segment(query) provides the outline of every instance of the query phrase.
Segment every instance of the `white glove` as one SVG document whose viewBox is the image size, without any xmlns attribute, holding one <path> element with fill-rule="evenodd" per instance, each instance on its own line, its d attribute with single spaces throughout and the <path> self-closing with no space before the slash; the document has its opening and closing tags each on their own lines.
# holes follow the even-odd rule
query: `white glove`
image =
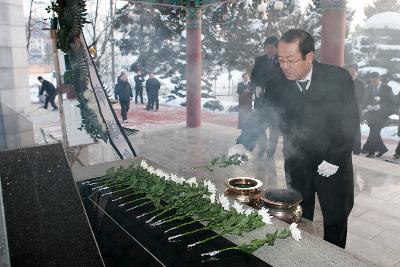
<svg viewBox="0 0 400 267">
<path fill-rule="evenodd" d="M 257 98 L 261 96 L 259 95 L 263 92 L 262 91 L 261 87 L 257 86 L 255 90 L 255 94 Z"/>
<path fill-rule="evenodd" d="M 381 97 L 378 96 L 374 97 L 374 100 L 377 102 L 381 101 L 380 100 L 380 98 Z"/>
<path fill-rule="evenodd" d="M 328 177 L 335 174 L 338 170 L 339 168 L 340 167 L 329 163 L 324 160 L 318 167 L 318 171 L 317 171 L 319 175 L 326 177 Z"/>
<path fill-rule="evenodd" d="M 368 111 L 370 111 L 374 110 L 374 107 L 372 105 L 368 105 L 367 108 Z"/>
<path fill-rule="evenodd" d="M 251 152 L 244 147 L 243 144 L 237 144 L 229 148 L 228 153 L 229 157 L 230 156 L 237 154 L 243 155 L 247 155 L 248 159 L 251 159 L 252 157 L 252 156 Z"/>
<path fill-rule="evenodd" d="M 380 105 L 378 104 L 379 105 L 375 105 L 374 108 L 375 111 L 380 110 Z"/>
</svg>

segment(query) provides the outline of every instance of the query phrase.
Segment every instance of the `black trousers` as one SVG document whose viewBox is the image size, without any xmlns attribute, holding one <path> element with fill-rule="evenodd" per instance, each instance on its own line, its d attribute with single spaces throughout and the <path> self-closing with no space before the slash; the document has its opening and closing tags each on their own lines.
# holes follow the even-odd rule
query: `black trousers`
<svg viewBox="0 0 400 267">
<path fill-rule="evenodd" d="M 346 181 L 343 172 L 340 167 L 338 173 L 328 178 L 318 175 L 317 170 L 318 163 L 307 159 L 308 156 L 313 156 L 305 153 L 306 157 L 299 157 L 297 156 L 285 159 L 285 172 L 287 176 L 288 188 L 298 191 L 303 197 L 301 204 L 303 211 L 303 217 L 312 221 L 313 219 L 315 207 L 315 195 L 318 195 L 319 200 L 323 217 L 324 235 L 324 240 L 342 248 L 346 246 L 347 228 L 347 218 L 352 206 L 348 191 L 354 190 L 354 186 L 352 181 Z M 289 155 L 290 151 L 284 154 Z"/>
<path fill-rule="evenodd" d="M 160 109 L 159 108 L 159 105 L 158 92 L 150 92 L 152 93 L 148 93 L 148 102 L 146 106 L 146 109 L 149 110 L 153 110 L 155 105 L 156 110 Z"/>
<path fill-rule="evenodd" d="M 138 102 L 138 97 L 140 97 L 141 104 L 145 103 L 143 101 L 143 89 L 142 87 L 136 88 L 135 86 L 135 104 L 139 103 Z"/>
<path fill-rule="evenodd" d="M 58 109 L 58 108 L 55 103 L 54 101 L 57 94 L 50 94 L 45 97 L 45 101 L 44 108 L 47 109 L 48 107 L 49 102 L 53 108 L 54 109 Z"/>
<path fill-rule="evenodd" d="M 380 123 L 371 123 L 370 125 L 369 123 L 370 131 L 367 141 L 364 145 L 362 150 L 368 153 L 369 154 L 374 154 L 377 152 L 385 153 L 384 152 L 388 151 L 388 150 L 383 141 L 381 137 L 380 133 L 383 127 L 384 126 Z"/>
<path fill-rule="evenodd" d="M 121 116 L 123 121 L 127 120 L 127 113 L 129 109 L 130 103 L 130 101 L 128 100 L 120 100 L 119 103 L 120 101 L 121 109 Z"/>
<path fill-rule="evenodd" d="M 395 153 L 396 155 L 400 155 L 400 142 L 399 140 L 398 146 L 396 148 Z"/>
<path fill-rule="evenodd" d="M 263 157 L 266 150 L 267 154 L 268 159 L 269 158 L 273 158 L 276 151 L 278 141 L 280 134 L 280 132 L 278 128 L 273 127 L 269 127 L 269 139 L 267 136 L 265 132 L 266 131 L 262 131 L 258 137 L 258 142 L 259 148 L 258 157 Z"/>
</svg>

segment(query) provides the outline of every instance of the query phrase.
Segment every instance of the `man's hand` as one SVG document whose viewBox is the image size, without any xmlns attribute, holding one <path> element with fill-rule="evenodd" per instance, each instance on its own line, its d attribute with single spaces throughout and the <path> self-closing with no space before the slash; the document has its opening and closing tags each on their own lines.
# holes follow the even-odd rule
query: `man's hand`
<svg viewBox="0 0 400 267">
<path fill-rule="evenodd" d="M 378 96 L 374 97 L 374 99 L 378 104 L 380 100 L 380 98 L 381 97 Z"/>
<path fill-rule="evenodd" d="M 329 163 L 324 160 L 318 167 L 318 171 L 317 171 L 319 175 L 326 177 L 328 177 L 335 174 L 338 170 L 339 168 L 340 167 Z"/>
</svg>

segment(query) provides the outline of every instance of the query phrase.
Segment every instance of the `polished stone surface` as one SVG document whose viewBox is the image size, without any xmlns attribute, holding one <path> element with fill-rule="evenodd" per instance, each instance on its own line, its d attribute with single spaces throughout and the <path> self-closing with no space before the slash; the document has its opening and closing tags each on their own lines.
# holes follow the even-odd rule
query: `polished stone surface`
<svg viewBox="0 0 400 267">
<path fill-rule="evenodd" d="M 189 177 L 196 176 L 199 180 L 210 177 L 215 183 L 221 194 L 224 188 L 223 183 L 226 178 L 238 176 L 249 176 L 256 177 L 264 182 L 266 188 L 285 188 L 285 182 L 277 173 L 283 170 L 282 161 L 270 162 L 252 160 L 243 166 L 218 169 L 213 172 L 208 172 L 201 168 L 192 171 L 190 167 L 203 165 L 212 158 L 227 153 L 228 148 L 233 144 L 236 134 L 233 129 L 209 124 L 198 129 L 188 129 L 182 125 L 169 126 L 147 132 L 143 132 L 133 139 L 141 139 L 142 153 L 152 161 L 170 171 Z M 347 252 L 322 240 L 317 236 L 303 231 L 303 238 L 299 243 L 290 238 L 286 240 L 280 240 L 272 247 L 265 246 L 257 250 L 254 254 L 268 263 L 275 266 L 374 266 L 366 260 L 361 260 Z M 74 178 L 79 181 L 92 177 L 101 175 L 107 169 L 112 166 L 128 166 L 131 161 L 119 161 L 85 167 L 73 165 Z M 228 239 L 238 244 L 244 243 L 286 226 L 286 224 L 274 218 L 274 224 L 262 228 L 245 235 L 244 237 L 228 236 Z M 313 226 L 307 225 L 314 231 Z"/>
<path fill-rule="evenodd" d="M 103 266 L 103 264 L 87 219 L 63 149 L 61 144 L 45 145 L 26 148 L 0 151 L 0 173 L 5 218 L 11 266 Z"/>
</svg>

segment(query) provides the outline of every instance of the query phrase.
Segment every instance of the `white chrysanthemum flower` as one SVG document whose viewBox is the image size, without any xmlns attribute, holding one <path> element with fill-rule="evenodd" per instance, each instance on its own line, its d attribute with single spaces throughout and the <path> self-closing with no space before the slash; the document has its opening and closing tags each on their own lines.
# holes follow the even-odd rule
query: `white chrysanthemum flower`
<svg viewBox="0 0 400 267">
<path fill-rule="evenodd" d="M 244 210 L 243 206 L 236 201 L 235 202 L 234 200 L 232 208 L 233 207 L 237 212 L 237 213 L 241 214 L 244 213 L 245 210 Z"/>
<path fill-rule="evenodd" d="M 155 172 L 156 175 L 160 177 L 163 177 L 164 176 L 164 172 L 160 169 L 156 169 Z"/>
<path fill-rule="evenodd" d="M 253 213 L 253 210 L 249 208 L 250 209 L 246 209 L 244 212 L 245 215 L 248 216 Z"/>
<path fill-rule="evenodd" d="M 183 185 L 186 181 L 187 180 L 183 177 L 177 177 L 177 178 L 176 182 L 181 185 Z"/>
<path fill-rule="evenodd" d="M 140 164 L 141 167 L 145 169 L 147 169 L 148 165 L 146 161 L 144 160 L 142 160 Z"/>
<path fill-rule="evenodd" d="M 297 223 L 292 223 L 289 227 L 290 232 L 291 230 L 291 234 L 294 240 L 298 241 L 302 238 L 300 229 L 297 228 Z"/>
<path fill-rule="evenodd" d="M 229 211 L 230 207 L 230 203 L 228 198 L 223 194 L 220 194 L 218 198 L 218 201 L 224 209 L 224 210 Z"/>
<path fill-rule="evenodd" d="M 151 174 L 155 174 L 156 171 L 154 167 L 150 166 L 148 166 L 147 171 Z"/>
<path fill-rule="evenodd" d="M 171 174 L 170 177 L 171 181 L 176 182 L 174 183 L 178 183 L 178 176 L 175 174 Z"/>
<path fill-rule="evenodd" d="M 204 182 L 206 187 L 207 187 L 209 192 L 213 194 L 216 194 L 217 190 L 216 186 L 209 180 L 205 180 L 205 182 Z"/>
<path fill-rule="evenodd" d="M 199 185 L 197 183 L 196 177 L 193 177 L 189 179 L 185 182 L 187 183 L 191 186 L 195 185 L 195 186 Z"/>
<path fill-rule="evenodd" d="M 211 204 L 214 204 L 216 200 L 216 194 L 211 194 L 209 197 L 209 198 L 211 202 Z"/>
<path fill-rule="evenodd" d="M 166 181 L 171 180 L 171 174 L 166 172 L 164 172 L 164 177 Z"/>
<path fill-rule="evenodd" d="M 272 224 L 272 218 L 273 218 L 269 213 L 269 209 L 267 209 L 264 207 L 262 207 L 259 211 L 258 209 L 258 214 L 262 217 L 262 221 L 267 224 Z"/>
</svg>

